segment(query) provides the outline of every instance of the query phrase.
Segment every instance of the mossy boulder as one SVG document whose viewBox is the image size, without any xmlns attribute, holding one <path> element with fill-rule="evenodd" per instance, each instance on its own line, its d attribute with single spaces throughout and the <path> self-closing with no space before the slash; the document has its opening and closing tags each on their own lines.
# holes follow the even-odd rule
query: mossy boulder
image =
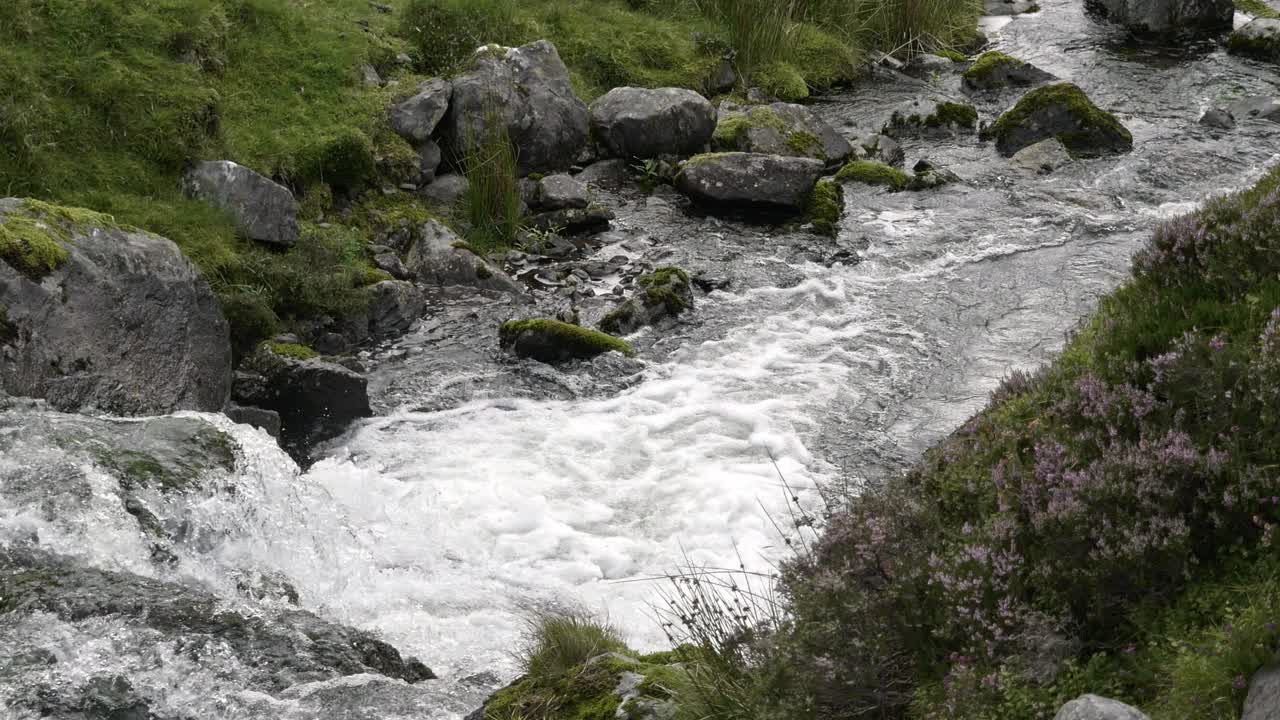
<svg viewBox="0 0 1280 720">
<path fill-rule="evenodd" d="M 499 342 L 502 349 L 517 356 L 551 364 L 566 362 L 577 359 L 590 359 L 610 351 L 615 351 L 627 356 L 634 356 L 634 350 L 629 343 L 609 334 L 548 318 L 510 320 L 499 327 Z"/>
<path fill-rule="evenodd" d="M 834 178 L 840 182 L 856 182 L 864 184 L 886 187 L 894 191 L 900 191 L 906 189 L 911 179 L 909 175 L 901 170 L 882 163 L 870 160 L 853 160 L 846 164 Z"/>
<path fill-rule="evenodd" d="M 481 711 L 473 716 L 482 720 L 494 720 L 520 717 L 529 720 L 614 720 L 621 717 L 630 720 L 670 720 L 677 715 L 677 697 L 690 683 L 682 666 L 665 664 L 618 653 L 607 653 L 562 672 L 545 675 L 528 674 L 493 695 Z"/>
<path fill-rule="evenodd" d="M 1005 113 L 989 128 L 984 131 L 983 137 L 995 140 L 998 151 L 1007 158 L 1026 147 L 1049 138 L 1057 138 L 1074 156 L 1091 157 L 1130 152 L 1133 146 L 1132 134 L 1111 114 L 1097 107 L 1079 87 L 1070 83 L 1059 83 L 1035 89 L 1025 95 L 1012 109 Z"/>
<path fill-rule="evenodd" d="M 951 136 L 958 133 L 976 130 L 978 122 L 978 114 L 976 108 L 971 104 L 949 100 L 940 100 L 918 99 L 895 108 L 880 132 L 891 137 L 906 137 L 915 136 L 928 137 Z"/>
<path fill-rule="evenodd" d="M 786 103 L 775 103 L 768 105 L 743 107 L 722 105 L 713 139 L 713 148 L 717 151 L 734 151 L 814 158 L 832 164 L 837 164 L 847 159 L 853 152 L 851 144 L 811 110 L 803 106 Z"/>
<path fill-rule="evenodd" d="M 1000 52 L 992 51 L 981 54 L 962 76 L 962 87 L 968 92 L 979 92 L 997 90 L 1012 87 L 1028 87 L 1055 80 L 1055 76 L 1019 59 Z"/>
<path fill-rule="evenodd" d="M 1260 18 L 1251 21 L 1231 34 L 1228 40 L 1228 49 L 1230 53 L 1273 63 L 1280 63 L 1280 19 Z"/>
<path fill-rule="evenodd" d="M 813 226 L 819 233 L 833 237 L 838 234 L 841 219 L 845 206 L 845 202 L 843 189 L 839 183 L 831 180 L 820 180 L 815 186 L 810 199 L 808 213 Z"/>
<path fill-rule="evenodd" d="M 674 267 L 664 267 L 637 279 L 638 291 L 600 321 L 601 330 L 612 335 L 628 335 L 647 325 L 657 325 L 673 319 L 692 307 L 693 301 L 689 277 L 685 271 Z"/>
<path fill-rule="evenodd" d="M 825 163 L 816 159 L 752 153 L 733 152 L 705 154 L 693 157 L 684 163 L 676 179 L 676 188 L 699 202 L 712 207 L 728 207 L 751 208 L 799 213 L 805 209 L 815 184 L 824 171 Z"/>
<path fill-rule="evenodd" d="M 93 409 L 119 415 L 151 415 L 183 410 L 219 411 L 225 404 L 230 383 L 231 353 L 227 323 L 207 282 L 173 242 L 159 236 L 121 227 L 106 215 L 29 200 L 0 199 L 0 306 L 5 307 L 5 351 L 0 357 L 0 389 L 14 395 L 44 398 L 58 411 Z"/>
</svg>

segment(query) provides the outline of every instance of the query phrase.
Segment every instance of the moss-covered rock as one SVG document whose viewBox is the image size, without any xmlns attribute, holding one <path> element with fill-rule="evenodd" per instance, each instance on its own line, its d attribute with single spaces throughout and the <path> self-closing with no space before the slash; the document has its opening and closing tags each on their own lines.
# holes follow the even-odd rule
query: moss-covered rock
<svg viewBox="0 0 1280 720">
<path fill-rule="evenodd" d="M 834 236 L 838 233 L 840 221 L 845 206 L 843 189 L 838 182 L 830 180 L 821 180 L 815 186 L 809 202 L 809 213 L 810 219 L 816 230 L 825 235 Z"/>
<path fill-rule="evenodd" d="M 1075 156 L 1089 157 L 1130 152 L 1133 146 L 1132 134 L 1111 114 L 1097 107 L 1079 87 L 1070 83 L 1058 83 L 1032 90 L 982 134 L 983 138 L 995 139 L 998 151 L 1003 155 L 1010 156 L 1023 148 L 1054 136 Z"/>
<path fill-rule="evenodd" d="M 634 350 L 629 343 L 605 333 L 548 318 L 507 321 L 499 328 L 499 339 L 501 348 L 518 356 L 532 359 L 547 363 L 557 363 L 577 359 L 589 359 L 610 351 L 615 351 L 627 356 L 634 356 Z"/>
<path fill-rule="evenodd" d="M 905 190 L 911 179 L 909 175 L 901 170 L 879 162 L 867 160 L 855 160 L 846 164 L 837 174 L 835 179 L 840 182 L 857 182 L 865 184 L 883 186 L 895 191 Z"/>
<path fill-rule="evenodd" d="M 1011 87 L 1026 87 L 1053 80 L 1054 76 L 1030 64 L 1001 52 L 991 51 L 982 54 L 962 75 L 962 86 L 970 92 L 987 91 Z"/>
<path fill-rule="evenodd" d="M 27 198 L 0 217 L 0 259 L 29 278 L 37 281 L 63 265 L 69 257 L 69 252 L 64 245 L 70 238 L 74 230 L 90 226 L 117 229 L 117 224 L 108 216 L 82 209 L 59 206 Z"/>
<path fill-rule="evenodd" d="M 599 656 L 566 671 L 549 675 L 527 675 L 494 694 L 485 705 L 481 717 L 485 720 L 508 720 L 513 717 L 528 720 L 614 720 L 621 718 L 644 720 L 675 717 L 676 699 L 680 690 L 688 686 L 687 675 L 679 666 L 646 662 L 618 652 Z"/>
<path fill-rule="evenodd" d="M 673 267 L 665 267 L 638 278 L 639 291 L 602 319 L 600 323 L 601 330 L 612 335 L 627 335 L 647 325 L 655 325 L 676 317 L 693 306 L 693 298 L 688 274 L 683 270 Z"/>
<path fill-rule="evenodd" d="M 320 354 L 308 346 L 296 343 L 272 342 L 266 344 L 267 349 L 271 352 L 279 356 L 299 360 L 307 360 L 319 357 Z"/>
<path fill-rule="evenodd" d="M 1228 40 L 1228 51 L 1234 54 L 1274 63 L 1280 63 L 1280 19 L 1268 18 L 1258 18 L 1245 25 L 1231 34 Z"/>
<path fill-rule="evenodd" d="M 944 136 L 963 131 L 972 131 L 977 127 L 978 115 L 976 108 L 969 104 L 947 100 L 939 101 L 920 100 L 895 109 L 882 129 L 883 133 L 892 137 L 911 136 Z"/>
<path fill-rule="evenodd" d="M 726 105 L 721 107 L 719 123 L 713 136 L 713 148 L 719 151 L 736 151 L 812 158 L 832 163 L 843 162 L 852 152 L 852 145 L 827 123 L 806 107 L 788 103 L 775 103 L 738 109 Z"/>
</svg>

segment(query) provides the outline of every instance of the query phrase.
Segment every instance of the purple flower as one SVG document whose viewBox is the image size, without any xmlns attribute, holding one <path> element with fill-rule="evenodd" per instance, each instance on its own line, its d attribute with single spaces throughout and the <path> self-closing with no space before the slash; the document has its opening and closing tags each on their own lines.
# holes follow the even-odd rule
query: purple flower
<svg viewBox="0 0 1280 720">
<path fill-rule="evenodd" d="M 1234 689 L 1239 690 L 1244 690 L 1247 686 L 1247 682 L 1243 675 L 1238 675 L 1233 681 L 1232 685 Z"/>
<path fill-rule="evenodd" d="M 1222 351 L 1226 346 L 1226 339 L 1220 334 L 1213 337 L 1209 342 L 1209 347 L 1216 352 Z"/>
</svg>

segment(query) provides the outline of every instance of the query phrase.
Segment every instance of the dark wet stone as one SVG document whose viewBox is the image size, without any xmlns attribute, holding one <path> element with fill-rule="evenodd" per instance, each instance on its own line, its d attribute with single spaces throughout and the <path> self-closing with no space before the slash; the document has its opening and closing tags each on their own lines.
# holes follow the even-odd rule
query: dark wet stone
<svg viewBox="0 0 1280 720">
<path fill-rule="evenodd" d="M 676 268 L 663 268 L 638 279 L 636 292 L 600 321 L 600 329 L 613 335 L 628 335 L 645 326 L 660 326 L 674 319 L 694 305 L 688 273 Z"/>
<path fill-rule="evenodd" d="M 262 429 L 272 436 L 279 438 L 281 430 L 281 420 L 278 412 L 261 408 L 232 404 L 224 412 L 234 422 Z"/>
<path fill-rule="evenodd" d="M 1199 124 L 1208 127 L 1222 129 L 1231 129 L 1235 127 L 1235 119 L 1233 115 L 1229 110 L 1215 108 L 1207 111 L 1199 120 Z"/>
</svg>

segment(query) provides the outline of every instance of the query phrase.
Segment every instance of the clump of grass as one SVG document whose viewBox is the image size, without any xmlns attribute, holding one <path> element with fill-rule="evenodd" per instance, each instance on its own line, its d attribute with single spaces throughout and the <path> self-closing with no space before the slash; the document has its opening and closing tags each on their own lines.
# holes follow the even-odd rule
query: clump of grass
<svg viewBox="0 0 1280 720">
<path fill-rule="evenodd" d="M 477 48 L 491 43 L 506 44 L 521 44 L 529 35 L 519 27 L 517 16 L 517 2 L 513 0 L 410 0 L 402 15 L 401 33 L 417 47 L 419 68 L 429 74 L 446 73 L 468 59 Z"/>
<path fill-rule="evenodd" d="M 628 650 L 619 634 L 611 625 L 581 612 L 545 612 L 533 615 L 527 620 L 522 649 L 519 659 L 524 672 L 532 677 L 547 678 L 561 675 L 598 656 L 614 652 L 622 653 Z"/>
<path fill-rule="evenodd" d="M 837 182 L 857 182 L 872 185 L 884 186 L 896 191 L 901 191 L 906 189 L 910 183 L 911 177 L 901 170 L 879 162 L 866 160 L 853 160 L 846 163 L 837 174 L 835 178 Z"/>
<path fill-rule="evenodd" d="M 521 227 L 523 209 L 518 172 L 518 156 L 500 113 L 491 110 L 479 130 L 467 140 L 459 164 L 469 184 L 462 200 L 463 214 L 468 224 L 467 240 L 475 248 L 485 252 L 509 246 L 514 242 Z"/>
</svg>

